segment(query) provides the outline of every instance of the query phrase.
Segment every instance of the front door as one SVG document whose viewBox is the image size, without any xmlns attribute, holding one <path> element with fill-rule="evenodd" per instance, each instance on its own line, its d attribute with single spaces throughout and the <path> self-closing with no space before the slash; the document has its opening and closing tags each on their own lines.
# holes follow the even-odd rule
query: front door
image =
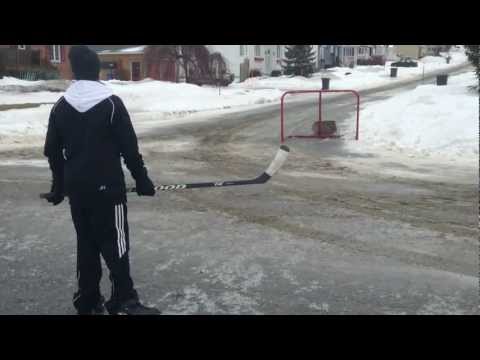
<svg viewBox="0 0 480 360">
<path fill-rule="evenodd" d="M 133 81 L 137 81 L 141 80 L 141 66 L 140 62 L 132 62 L 131 65 L 131 80 Z"/>
</svg>

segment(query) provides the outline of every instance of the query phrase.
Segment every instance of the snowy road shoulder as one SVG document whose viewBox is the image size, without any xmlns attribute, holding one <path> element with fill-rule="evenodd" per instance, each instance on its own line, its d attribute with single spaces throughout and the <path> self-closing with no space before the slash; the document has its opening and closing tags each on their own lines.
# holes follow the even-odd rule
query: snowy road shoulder
<svg viewBox="0 0 480 360">
<path fill-rule="evenodd" d="M 447 86 L 425 85 L 419 86 L 413 90 L 396 95 L 388 99 L 369 103 L 362 109 L 360 132 L 360 140 L 346 142 L 346 147 L 352 154 L 367 154 L 374 155 L 363 165 L 393 162 L 399 164 L 404 163 L 410 165 L 414 163 L 420 166 L 427 164 L 441 164 L 455 168 L 466 168 L 474 170 L 478 173 L 479 96 L 477 91 L 470 87 L 478 83 L 473 71 L 450 77 Z M 351 166 L 360 166 L 360 160 L 356 159 Z M 397 168 L 397 174 L 407 173 L 404 169 Z"/>
</svg>

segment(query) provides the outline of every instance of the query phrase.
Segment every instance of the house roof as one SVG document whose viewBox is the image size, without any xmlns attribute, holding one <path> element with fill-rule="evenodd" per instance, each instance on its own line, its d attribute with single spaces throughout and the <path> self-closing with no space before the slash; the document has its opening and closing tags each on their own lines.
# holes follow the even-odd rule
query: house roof
<svg viewBox="0 0 480 360">
<path fill-rule="evenodd" d="M 146 47 L 147 46 L 135 46 L 137 47 L 132 47 L 114 50 L 109 50 L 97 51 L 98 55 L 118 55 L 139 54 L 143 54 Z"/>
<path fill-rule="evenodd" d="M 143 54 L 146 45 L 86 45 L 91 49 L 97 52 L 99 55 L 104 54 L 110 54 L 114 55 L 121 54 Z"/>
</svg>

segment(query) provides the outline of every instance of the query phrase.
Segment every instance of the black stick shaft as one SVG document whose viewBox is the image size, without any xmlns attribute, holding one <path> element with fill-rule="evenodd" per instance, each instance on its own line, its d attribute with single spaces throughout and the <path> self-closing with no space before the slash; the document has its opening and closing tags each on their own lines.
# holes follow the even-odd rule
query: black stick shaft
<svg viewBox="0 0 480 360">
<path fill-rule="evenodd" d="M 267 182 L 271 178 L 268 174 L 264 173 L 262 175 L 254 179 L 248 180 L 239 180 L 219 182 L 204 182 L 200 183 L 178 184 L 160 185 L 155 187 L 155 191 L 172 191 L 188 189 L 203 188 L 219 187 L 236 186 L 246 185 L 261 184 Z M 127 188 L 127 193 L 136 191 L 136 187 Z"/>
<path fill-rule="evenodd" d="M 219 182 L 207 182 L 183 184 L 176 184 L 160 185 L 155 187 L 155 191 L 172 191 L 188 189 L 201 188 L 223 187 L 234 186 L 260 184 L 266 183 L 282 166 L 286 159 L 290 150 L 286 145 L 282 145 L 276 155 L 269 167 L 261 175 L 254 179 L 246 180 L 221 181 Z M 136 192 L 136 187 L 130 187 L 126 189 L 126 193 Z M 40 194 L 40 198 L 46 198 L 50 193 Z"/>
</svg>

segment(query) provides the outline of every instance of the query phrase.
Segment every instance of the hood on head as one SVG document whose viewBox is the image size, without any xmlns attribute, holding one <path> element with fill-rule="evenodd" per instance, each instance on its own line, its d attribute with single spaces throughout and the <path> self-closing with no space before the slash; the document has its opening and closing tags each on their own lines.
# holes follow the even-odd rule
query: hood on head
<svg viewBox="0 0 480 360">
<path fill-rule="evenodd" d="M 99 103 L 113 95 L 112 91 L 108 87 L 97 81 L 80 80 L 72 83 L 72 84 L 67 90 L 64 97 L 67 102 L 79 112 L 84 113 Z"/>
</svg>

